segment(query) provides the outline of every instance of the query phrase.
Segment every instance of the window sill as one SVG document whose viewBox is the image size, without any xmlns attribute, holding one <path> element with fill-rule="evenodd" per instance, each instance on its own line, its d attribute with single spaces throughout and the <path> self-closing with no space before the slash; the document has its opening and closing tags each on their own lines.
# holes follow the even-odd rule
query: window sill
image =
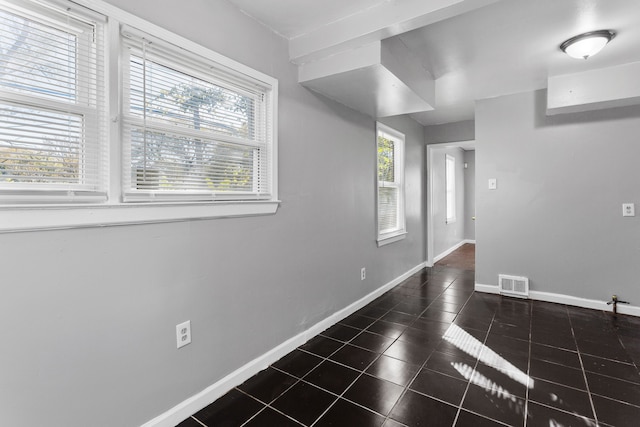
<svg viewBox="0 0 640 427">
<path fill-rule="evenodd" d="M 378 237 L 377 242 L 378 247 L 384 246 L 404 239 L 406 237 L 407 233 L 406 231 L 398 231 L 400 232 L 391 233 L 383 235 Z"/>
<path fill-rule="evenodd" d="M 280 201 L 247 201 L 245 202 L 230 202 L 175 204 L 168 203 L 156 204 L 71 205 L 8 206 L 0 208 L 0 233 L 96 227 L 174 222 L 195 220 L 251 216 L 276 214 Z"/>
</svg>

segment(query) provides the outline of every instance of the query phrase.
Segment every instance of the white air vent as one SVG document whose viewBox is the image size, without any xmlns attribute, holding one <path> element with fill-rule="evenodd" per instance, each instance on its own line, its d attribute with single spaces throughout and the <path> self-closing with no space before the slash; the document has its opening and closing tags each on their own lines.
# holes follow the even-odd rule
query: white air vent
<svg viewBox="0 0 640 427">
<path fill-rule="evenodd" d="M 525 277 L 505 275 L 499 275 L 499 286 L 500 294 L 517 297 L 524 298 L 529 298 L 529 279 Z"/>
</svg>

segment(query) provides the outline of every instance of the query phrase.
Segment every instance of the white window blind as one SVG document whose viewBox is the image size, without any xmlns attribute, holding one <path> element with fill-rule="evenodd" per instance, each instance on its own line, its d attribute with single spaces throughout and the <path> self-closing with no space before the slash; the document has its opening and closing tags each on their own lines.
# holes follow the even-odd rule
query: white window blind
<svg viewBox="0 0 640 427">
<path fill-rule="evenodd" d="M 455 157 L 449 155 L 445 155 L 445 164 L 446 198 L 446 223 L 453 223 L 456 219 L 456 196 L 455 191 L 456 183 L 455 177 L 456 173 L 455 168 Z"/>
<path fill-rule="evenodd" d="M 399 187 L 395 179 L 395 144 L 393 140 L 380 135 L 378 138 L 378 178 L 379 182 L 378 207 L 378 226 L 381 233 L 385 233 L 398 227 L 399 215 L 398 209 L 399 203 Z"/>
<path fill-rule="evenodd" d="M 104 83 L 104 18 L 80 9 L 59 9 L 30 2 L 2 1 L 0 5 L 0 203 L 59 202 L 85 200 L 104 200 L 106 196 L 105 178 L 106 168 L 106 139 Z"/>
<path fill-rule="evenodd" d="M 121 37 L 124 48 L 123 61 L 123 193 L 125 201 L 217 200 L 267 200 L 271 197 L 272 185 L 271 179 L 273 166 L 271 132 L 269 125 L 271 88 L 246 76 L 230 71 L 210 60 L 181 49 L 169 43 L 151 37 L 132 28 L 122 28 Z"/>
<path fill-rule="evenodd" d="M 405 228 L 404 205 L 404 135 L 388 127 L 378 124 L 377 139 L 377 150 L 378 208 L 377 212 L 378 222 L 378 238 L 382 239 L 386 236 L 404 233 Z"/>
</svg>

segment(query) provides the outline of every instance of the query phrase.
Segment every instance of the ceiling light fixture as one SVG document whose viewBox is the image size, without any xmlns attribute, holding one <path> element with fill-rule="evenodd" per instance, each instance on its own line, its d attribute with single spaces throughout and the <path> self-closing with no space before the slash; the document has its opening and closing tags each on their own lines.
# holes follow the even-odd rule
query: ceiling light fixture
<svg viewBox="0 0 640 427">
<path fill-rule="evenodd" d="M 616 36 L 615 32 L 608 30 L 599 30 L 581 34 L 573 37 L 563 42 L 560 46 L 561 50 L 573 58 L 582 59 L 586 59 L 596 54 L 610 41 Z"/>
</svg>

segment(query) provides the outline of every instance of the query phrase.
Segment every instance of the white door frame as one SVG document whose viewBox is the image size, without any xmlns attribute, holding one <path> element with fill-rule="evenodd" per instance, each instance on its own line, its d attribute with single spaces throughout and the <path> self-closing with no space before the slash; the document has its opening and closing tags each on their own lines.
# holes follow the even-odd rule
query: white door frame
<svg viewBox="0 0 640 427">
<path fill-rule="evenodd" d="M 446 148 L 464 148 L 468 149 L 469 146 L 475 144 L 475 140 L 467 140 L 463 141 L 460 141 L 444 143 L 428 144 L 426 146 L 426 154 L 427 158 L 426 162 L 427 166 L 427 207 L 426 211 L 427 229 L 427 266 L 432 267 L 434 263 L 434 233 L 433 190 L 433 178 L 432 174 L 433 170 L 433 152 L 435 149 Z"/>
</svg>

